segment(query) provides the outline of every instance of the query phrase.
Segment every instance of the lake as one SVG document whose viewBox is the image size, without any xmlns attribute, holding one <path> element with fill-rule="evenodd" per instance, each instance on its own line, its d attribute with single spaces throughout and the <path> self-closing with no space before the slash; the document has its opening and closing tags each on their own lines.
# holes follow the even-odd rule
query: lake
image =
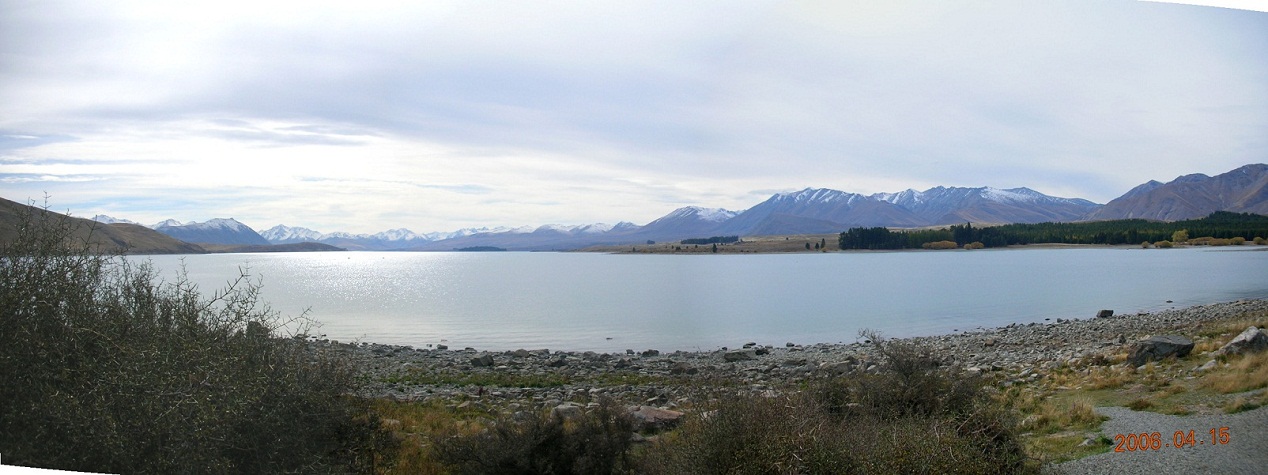
<svg viewBox="0 0 1268 475">
<path fill-rule="evenodd" d="M 1158 250 L 1119 248 L 1026 249 L 693 256 L 578 253 L 438 253 L 368 252 L 224 254 L 134 257 L 152 260 L 169 282 L 183 261 L 189 276 L 207 295 L 238 275 L 241 266 L 263 281 L 262 299 L 284 315 L 296 316 L 308 308 L 309 316 L 322 324 L 315 332 L 340 341 L 363 341 L 424 347 L 442 342 L 452 348 L 474 347 L 483 350 L 533 349 L 613 351 L 636 350 L 710 350 L 752 341 L 768 345 L 855 342 L 860 328 L 874 329 L 895 337 L 937 334 L 1060 318 L 1090 318 L 1103 308 L 1120 314 L 1268 296 L 1268 249 L 1258 246 Z"/>
</svg>

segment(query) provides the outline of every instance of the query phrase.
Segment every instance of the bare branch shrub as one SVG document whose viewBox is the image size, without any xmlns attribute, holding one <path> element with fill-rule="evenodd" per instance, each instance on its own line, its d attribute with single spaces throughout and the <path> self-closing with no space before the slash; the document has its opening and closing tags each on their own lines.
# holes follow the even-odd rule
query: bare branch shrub
<svg viewBox="0 0 1268 475">
<path fill-rule="evenodd" d="M 86 471 L 123 473 L 332 472 L 367 471 L 392 446 L 373 413 L 358 399 L 347 396 L 355 389 L 352 367 L 296 339 L 274 334 L 286 322 L 259 301 L 260 286 L 243 275 L 226 289 L 207 299 L 183 275 L 175 282 L 162 284 L 150 263 L 135 264 L 116 255 L 99 255 L 84 241 L 73 240 L 75 225 L 66 216 L 45 211 L 22 216 L 17 239 L 0 249 L 0 426 L 0 450 L 8 464 Z"/>
<path fill-rule="evenodd" d="M 492 423 L 491 427 L 474 434 L 441 434 L 435 437 L 434 449 L 438 459 L 456 474 L 520 473 L 525 474 L 602 474 L 625 473 L 630 469 L 630 457 L 631 437 L 634 432 L 634 423 L 631 416 L 609 399 L 604 399 L 591 412 L 571 420 L 542 413 L 528 414 L 521 418 L 504 417 Z"/>
</svg>

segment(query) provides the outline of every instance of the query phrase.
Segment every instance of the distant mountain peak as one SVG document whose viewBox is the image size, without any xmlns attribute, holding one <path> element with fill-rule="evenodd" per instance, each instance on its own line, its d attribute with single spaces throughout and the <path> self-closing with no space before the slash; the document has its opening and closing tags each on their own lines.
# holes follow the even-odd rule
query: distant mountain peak
<svg viewBox="0 0 1268 475">
<path fill-rule="evenodd" d="M 156 229 L 162 227 L 173 227 L 182 226 L 186 224 L 174 219 L 168 219 L 149 226 L 152 229 Z M 193 224 L 192 220 L 190 223 Z"/>
<path fill-rule="evenodd" d="M 792 200 L 797 202 L 816 203 L 850 202 L 859 198 L 863 198 L 862 195 L 826 188 L 806 188 L 800 191 L 780 193 L 775 195 L 772 199 L 783 200 Z"/>
<path fill-rule="evenodd" d="M 688 206 L 679 208 L 656 221 L 667 219 L 688 219 L 692 218 L 707 222 L 718 223 L 734 217 L 737 213 L 733 211 L 726 210 L 721 208 L 707 208 L 696 206 Z"/>
<path fill-rule="evenodd" d="M 1138 218 L 1170 221 L 1203 217 L 1217 211 L 1244 212 L 1259 214 L 1268 214 L 1268 164 L 1250 164 L 1212 177 L 1199 173 L 1184 175 L 1164 184 L 1152 180 L 1135 188 L 1087 215 L 1084 219 L 1099 220 Z"/>
<path fill-rule="evenodd" d="M 125 224 L 140 224 L 133 221 L 127 219 L 115 218 L 110 216 L 98 214 L 90 219 L 94 221 L 105 224 L 116 224 L 120 223 Z"/>
<path fill-rule="evenodd" d="M 159 223 L 153 226 L 156 231 L 186 242 L 231 245 L 269 245 L 269 241 L 248 226 L 232 218 L 216 218 L 202 223 L 192 222 L 181 225 L 178 221 L 171 219 Z"/>
</svg>

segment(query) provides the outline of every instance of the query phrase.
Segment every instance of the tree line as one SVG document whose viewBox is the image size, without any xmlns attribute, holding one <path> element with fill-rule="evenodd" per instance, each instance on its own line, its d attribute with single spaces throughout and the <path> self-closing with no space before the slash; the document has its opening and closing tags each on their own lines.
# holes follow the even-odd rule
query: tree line
<svg viewBox="0 0 1268 475">
<path fill-rule="evenodd" d="M 1048 243 L 1075 244 L 1137 244 L 1169 240 L 1179 231 L 1186 231 L 1188 236 L 1222 239 L 1242 238 L 1246 240 L 1268 236 L 1268 216 L 1220 211 L 1203 218 L 1170 222 L 1135 219 L 1090 222 L 1062 223 L 1013 224 L 989 227 L 974 227 L 969 223 L 937 229 L 891 231 L 883 227 L 856 227 L 839 234 L 840 249 L 867 249 L 878 250 L 923 248 L 927 243 L 952 242 L 958 246 L 979 243 L 986 247 Z"/>
<path fill-rule="evenodd" d="M 706 238 L 699 238 L 685 239 L 679 242 L 683 245 L 718 244 L 726 244 L 738 242 L 740 239 L 738 235 L 734 236 L 717 236 Z"/>
</svg>

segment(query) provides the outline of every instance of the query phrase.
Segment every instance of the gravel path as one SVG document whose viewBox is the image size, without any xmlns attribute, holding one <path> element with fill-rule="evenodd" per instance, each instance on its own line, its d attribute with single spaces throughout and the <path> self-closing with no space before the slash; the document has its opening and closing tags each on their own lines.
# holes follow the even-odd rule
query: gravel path
<svg viewBox="0 0 1268 475">
<path fill-rule="evenodd" d="M 1073 475 L 1085 474 L 1152 475 L 1177 473 L 1194 474 L 1268 474 L 1268 407 L 1231 415 L 1177 416 L 1135 411 L 1122 407 L 1101 407 L 1098 412 L 1112 418 L 1101 425 L 1101 433 L 1111 439 L 1120 434 L 1160 432 L 1164 446 L 1159 450 L 1132 451 L 1117 453 L 1113 451 L 1057 465 L 1050 472 Z M 1177 448 L 1170 446 L 1174 432 L 1192 430 L 1199 445 L 1192 447 Z M 1229 441 L 1226 445 L 1212 444 L 1211 428 L 1228 427 Z"/>
</svg>

